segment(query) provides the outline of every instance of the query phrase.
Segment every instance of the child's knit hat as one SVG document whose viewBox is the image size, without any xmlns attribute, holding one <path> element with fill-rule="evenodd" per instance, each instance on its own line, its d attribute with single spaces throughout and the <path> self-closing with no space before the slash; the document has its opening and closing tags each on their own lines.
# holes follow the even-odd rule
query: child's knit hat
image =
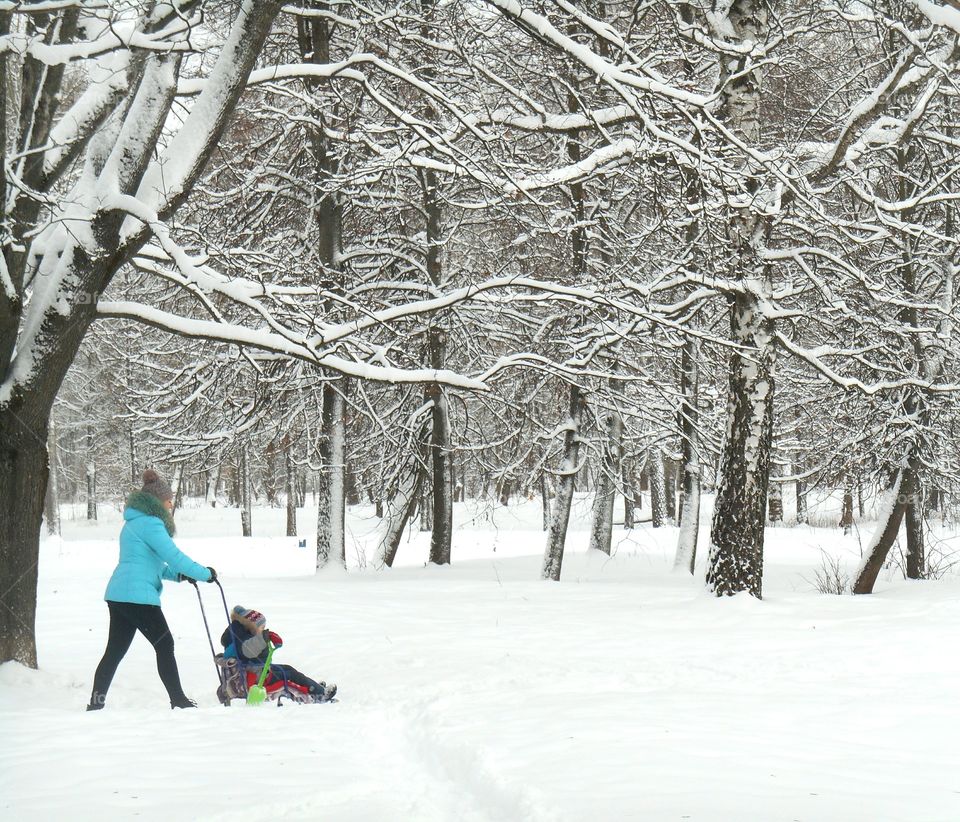
<svg viewBox="0 0 960 822">
<path fill-rule="evenodd" d="M 247 623 L 251 628 L 263 628 L 266 624 L 265 616 L 261 613 L 252 609 L 247 609 L 240 605 L 233 607 L 233 616 L 243 623 Z"/>
</svg>

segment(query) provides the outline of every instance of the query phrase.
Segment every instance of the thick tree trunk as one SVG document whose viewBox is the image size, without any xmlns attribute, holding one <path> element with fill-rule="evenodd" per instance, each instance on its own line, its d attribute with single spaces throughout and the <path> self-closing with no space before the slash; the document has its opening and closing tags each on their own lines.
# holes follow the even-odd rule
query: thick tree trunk
<svg viewBox="0 0 960 822">
<path fill-rule="evenodd" d="M 48 475 L 46 442 L 47 436 L 42 424 L 23 423 L 14 413 L 0 418 L 0 617 L 4 626 L 0 632 L 0 662 L 14 660 L 30 667 L 37 667 L 37 652 L 34 632 L 40 533 Z"/>
<path fill-rule="evenodd" d="M 878 516 L 876 530 L 864 555 L 854 581 L 852 590 L 854 594 L 867 594 L 872 593 L 876 580 L 891 548 L 896 540 L 902 521 L 915 493 L 915 471 L 914 462 L 911 458 L 907 467 L 897 472 L 888 490 Z"/>
<path fill-rule="evenodd" d="M 649 478 L 651 501 L 651 519 L 652 527 L 657 528 L 663 527 L 666 522 L 667 512 L 666 487 L 663 456 L 659 446 L 653 446 L 648 450 L 647 467 L 647 474 Z"/>
<path fill-rule="evenodd" d="M 321 465 L 317 480 L 318 504 L 316 568 L 320 569 L 332 561 L 345 567 L 345 506 L 346 428 L 344 395 L 348 387 L 348 381 L 344 378 L 324 382 L 322 389 L 322 430 L 318 445 Z"/>
<path fill-rule="evenodd" d="M 585 403 L 579 388 L 571 384 L 569 399 L 569 411 L 564 439 L 564 451 L 558 476 L 556 492 L 542 571 L 542 578 L 559 581 L 561 574 L 565 542 L 577 474 L 579 470 L 580 427 Z"/>
<path fill-rule="evenodd" d="M 708 587 L 718 595 L 730 595 L 746 591 L 759 598 L 762 594 L 763 549 L 772 431 L 774 388 L 773 368 L 775 356 L 772 322 L 763 318 L 758 304 L 748 295 L 737 294 L 731 307 L 731 337 L 740 347 L 730 355 L 727 418 L 719 481 L 711 530 L 711 541 L 706 580 Z"/>
<path fill-rule="evenodd" d="M 683 488 L 677 548 L 674 565 L 678 569 L 684 569 L 693 574 L 695 567 L 700 515 L 700 473 L 699 406 L 699 344 L 696 338 L 691 336 L 685 340 L 681 355 L 681 381 L 680 385 L 681 401 L 679 416 L 682 455 L 681 465 Z"/>
<path fill-rule="evenodd" d="M 611 551 L 613 518 L 616 489 L 616 480 L 621 473 L 622 443 L 624 426 L 622 417 L 618 411 L 612 411 L 607 416 L 607 440 L 603 462 L 597 482 L 594 502 L 592 527 L 589 545 L 590 549 L 601 551 L 609 555 Z"/>
</svg>

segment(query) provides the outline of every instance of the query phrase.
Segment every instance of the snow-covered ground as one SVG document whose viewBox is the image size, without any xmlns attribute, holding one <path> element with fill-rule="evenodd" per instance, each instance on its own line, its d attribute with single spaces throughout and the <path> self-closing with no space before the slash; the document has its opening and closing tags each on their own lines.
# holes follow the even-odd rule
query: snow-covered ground
<svg viewBox="0 0 960 822">
<path fill-rule="evenodd" d="M 960 820 L 960 658 L 955 651 L 960 620 L 960 577 L 908 584 L 891 568 L 872 597 L 822 596 L 813 585 L 823 552 L 853 566 L 859 557 L 859 539 L 827 528 L 770 528 L 763 602 L 744 597 L 720 601 L 702 592 L 702 561 L 696 579 L 671 571 L 676 529 L 616 531 L 614 557 L 586 554 L 588 508 L 582 500 L 572 526 L 561 584 L 538 580 L 543 539 L 536 501 L 498 510 L 458 507 L 452 568 L 424 568 L 428 535 L 416 533 L 402 547 L 394 570 L 378 571 L 366 560 L 374 521 L 366 507 L 350 512 L 351 572 L 313 575 L 311 549 L 280 536 L 284 512 L 257 510 L 254 539 L 241 540 L 237 511 L 186 509 L 178 514 L 179 542 L 195 559 L 218 568 L 230 602 L 260 609 L 286 641 L 277 658 L 339 684 L 342 700 L 334 705 L 222 709 L 213 695 L 217 682 L 193 587 L 167 584 L 163 599 L 186 689 L 200 704 L 199 710 L 170 712 L 147 643 L 139 636 L 118 673 L 104 712 L 83 712 L 108 625 L 102 590 L 115 561 L 118 514 L 105 511 L 99 524 L 65 520 L 63 539 L 43 543 L 38 618 L 41 670 L 0 666 L 0 817 L 4 820 L 424 820 L 693 820 L 742 822 Z M 201 590 L 217 635 L 225 622 L 215 585 Z M 306 511 L 300 525 L 307 534 L 312 512 Z"/>
</svg>

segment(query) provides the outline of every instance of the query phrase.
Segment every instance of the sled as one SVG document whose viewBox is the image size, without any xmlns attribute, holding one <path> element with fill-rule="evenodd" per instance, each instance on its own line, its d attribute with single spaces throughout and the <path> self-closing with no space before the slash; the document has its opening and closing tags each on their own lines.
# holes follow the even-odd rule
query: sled
<svg viewBox="0 0 960 822">
<path fill-rule="evenodd" d="M 217 690 L 217 696 L 222 705 L 229 706 L 234 699 L 246 701 L 252 689 L 257 686 L 261 671 L 257 668 L 247 668 L 239 663 L 238 659 L 234 657 L 226 658 L 222 653 L 215 656 L 216 663 L 221 672 L 221 684 Z M 317 704 L 338 701 L 334 698 L 327 698 L 323 695 L 310 694 L 306 687 L 290 682 L 283 678 L 269 674 L 262 687 L 265 692 L 265 700 L 282 704 L 282 700 L 287 699 L 296 704 Z"/>
</svg>

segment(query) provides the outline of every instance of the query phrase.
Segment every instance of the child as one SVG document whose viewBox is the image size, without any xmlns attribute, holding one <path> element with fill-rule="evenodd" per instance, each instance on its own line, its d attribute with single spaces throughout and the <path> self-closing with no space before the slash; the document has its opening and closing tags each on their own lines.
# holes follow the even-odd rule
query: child
<svg viewBox="0 0 960 822">
<path fill-rule="evenodd" d="M 266 629 L 266 619 L 260 612 L 237 605 L 232 612 L 232 621 L 221 637 L 225 658 L 237 657 L 243 663 L 248 671 L 254 670 L 259 671 L 266 662 L 268 652 L 267 643 L 268 639 L 276 649 L 283 645 L 280 635 Z M 279 664 L 271 661 L 270 671 L 264 684 L 268 686 L 283 681 L 293 684 L 312 696 L 319 702 L 332 699 L 337 690 L 336 686 L 313 680 L 291 666 Z"/>
</svg>

